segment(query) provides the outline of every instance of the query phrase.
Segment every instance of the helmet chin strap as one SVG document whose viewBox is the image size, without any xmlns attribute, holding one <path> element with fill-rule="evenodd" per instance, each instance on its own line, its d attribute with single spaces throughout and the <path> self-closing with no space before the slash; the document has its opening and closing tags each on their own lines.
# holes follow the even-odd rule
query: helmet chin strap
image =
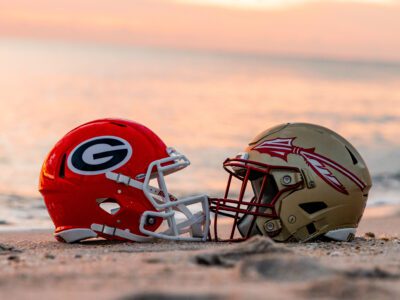
<svg viewBox="0 0 400 300">
<path fill-rule="evenodd" d="M 254 215 L 248 214 L 240 218 L 237 223 L 237 227 L 242 237 L 246 237 L 248 236 L 250 237 L 255 235 L 260 234 L 260 232 L 257 227 L 257 225 L 254 220 L 256 218 Z"/>
<path fill-rule="evenodd" d="M 208 237 L 203 232 L 202 225 L 207 219 L 202 212 L 199 212 L 194 214 L 183 204 L 186 203 L 190 204 L 191 201 L 178 200 L 176 197 L 168 193 L 167 197 L 163 191 L 155 187 L 149 186 L 146 187 L 151 194 L 156 195 L 164 199 L 164 203 L 155 197 L 153 197 L 153 200 L 163 207 L 168 203 L 168 208 L 181 213 L 187 218 L 184 222 L 179 223 L 163 232 L 157 233 L 153 233 L 146 230 L 143 225 L 147 217 L 160 217 L 168 220 L 174 216 L 174 212 L 154 212 L 148 211 L 143 214 L 140 228 L 143 233 L 156 237 L 174 240 L 193 240 L 194 237 L 197 240 L 204 240 Z M 108 172 L 105 174 L 107 179 L 141 190 L 144 188 L 144 184 L 141 182 L 123 174 L 112 172 Z M 107 229 L 107 233 L 101 230 L 95 230 L 104 233 L 114 235 L 135 241 L 143 241 L 143 237 L 147 241 L 153 238 L 134 235 L 127 230 L 121 230 L 117 228 L 112 228 L 109 230 L 104 226 L 103 230 Z M 190 232 L 193 238 L 187 238 L 176 236 Z M 104 225 L 93 224 L 99 229 Z M 138 236 L 142 240 L 137 240 Z"/>
</svg>

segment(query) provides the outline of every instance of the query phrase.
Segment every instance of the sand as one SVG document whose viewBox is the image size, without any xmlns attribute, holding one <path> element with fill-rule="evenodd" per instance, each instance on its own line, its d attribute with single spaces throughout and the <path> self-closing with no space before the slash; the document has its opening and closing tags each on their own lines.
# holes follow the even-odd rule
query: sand
<svg viewBox="0 0 400 300">
<path fill-rule="evenodd" d="M 149 244 L 117 243 L 100 240 L 71 245 L 55 242 L 50 230 L 0 232 L 0 299 L 200 299 L 396 299 L 400 299 L 400 216 L 398 207 L 390 207 L 384 215 L 376 209 L 367 211 L 366 216 L 360 225 L 358 237 L 351 243 L 324 242 L 301 244 L 277 244 L 266 238 L 256 238 L 244 243 L 234 244 L 210 243 L 186 243 L 160 242 Z"/>
</svg>

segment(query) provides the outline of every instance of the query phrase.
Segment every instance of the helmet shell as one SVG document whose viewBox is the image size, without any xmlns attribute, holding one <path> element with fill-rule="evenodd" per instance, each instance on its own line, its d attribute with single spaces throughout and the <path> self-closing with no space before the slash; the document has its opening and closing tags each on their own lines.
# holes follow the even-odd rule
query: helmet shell
<svg viewBox="0 0 400 300">
<path fill-rule="evenodd" d="M 166 145 L 158 136 L 145 126 L 131 121 L 116 119 L 99 119 L 82 125 L 67 133 L 53 148 L 47 156 L 43 164 L 40 175 L 39 190 L 43 196 L 50 216 L 56 228 L 55 233 L 65 230 L 77 228 L 89 228 L 95 223 L 120 228 L 129 229 L 132 233 L 140 235 L 139 222 L 142 212 L 155 209 L 141 190 L 118 184 L 106 178 L 105 173 L 109 171 L 125 174 L 137 180 L 141 180 L 151 162 L 167 157 Z M 100 208 L 99 204 L 105 201 L 117 202 L 120 207 L 117 213 L 111 214 Z M 148 225 L 150 230 L 156 230 L 162 222 L 159 220 L 152 225 Z"/>
<path fill-rule="evenodd" d="M 249 160 L 272 166 L 293 167 L 298 168 L 301 172 L 304 183 L 302 188 L 283 194 L 275 205 L 282 227 L 281 233 L 273 238 L 276 240 L 284 241 L 291 237 L 301 241 L 308 240 L 332 230 L 344 228 L 356 228 L 363 214 L 370 188 L 372 184 L 370 174 L 365 162 L 357 150 L 345 139 L 333 131 L 321 126 L 304 123 L 290 123 L 276 126 L 266 130 L 254 138 L 246 149 Z M 283 179 L 287 174 L 283 171 L 272 173 L 279 189 L 283 189 L 285 185 Z M 265 225 L 269 220 L 258 216 L 256 221 L 258 229 L 266 235 Z"/>
</svg>

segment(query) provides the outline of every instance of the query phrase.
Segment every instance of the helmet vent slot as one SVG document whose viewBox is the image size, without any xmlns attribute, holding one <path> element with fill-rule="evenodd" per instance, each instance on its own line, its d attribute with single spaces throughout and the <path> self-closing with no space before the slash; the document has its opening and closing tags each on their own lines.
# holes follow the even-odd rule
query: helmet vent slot
<svg viewBox="0 0 400 300">
<path fill-rule="evenodd" d="M 115 199 L 109 198 L 100 198 L 96 200 L 96 201 L 101 209 L 111 215 L 114 215 L 119 212 L 119 211 L 121 207 Z"/>
<path fill-rule="evenodd" d="M 306 226 L 307 230 L 310 235 L 314 234 L 316 232 L 316 228 L 314 224 L 315 223 L 311 223 Z"/>
<path fill-rule="evenodd" d="M 65 176 L 65 168 L 66 154 L 64 154 L 61 161 L 59 172 L 59 176 L 60 178 L 64 178 Z"/>
<path fill-rule="evenodd" d="M 358 164 L 358 161 L 354 154 L 353 154 L 347 146 L 345 146 L 345 147 L 349 154 L 351 158 L 354 165 Z"/>
<path fill-rule="evenodd" d="M 299 204 L 300 208 L 301 208 L 309 214 L 311 214 L 315 213 L 319 211 L 327 208 L 327 205 L 323 202 L 308 202 L 310 203 L 305 203 Z"/>
</svg>

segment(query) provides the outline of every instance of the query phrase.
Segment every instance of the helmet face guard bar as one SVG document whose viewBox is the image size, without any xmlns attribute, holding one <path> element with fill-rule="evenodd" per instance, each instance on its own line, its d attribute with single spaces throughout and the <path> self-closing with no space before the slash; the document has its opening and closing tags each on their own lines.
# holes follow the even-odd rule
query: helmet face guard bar
<svg viewBox="0 0 400 300">
<path fill-rule="evenodd" d="M 302 181 L 277 191 L 268 202 L 263 201 L 268 185 L 273 184 L 269 179 L 273 170 L 285 170 L 298 173 L 301 173 L 299 169 L 285 166 L 274 166 L 239 158 L 231 159 L 229 158 L 224 161 L 223 167 L 229 174 L 228 182 L 225 191 L 224 198 L 209 198 L 210 211 L 215 213 L 214 222 L 214 237 L 209 236 L 211 240 L 228 242 L 241 241 L 245 240 L 251 237 L 257 217 L 261 217 L 275 219 L 279 218 L 275 206 L 276 202 L 281 198 L 282 194 L 289 192 L 298 188 L 302 185 Z M 218 215 L 233 218 L 233 224 L 228 239 L 220 239 L 218 236 Z M 260 188 L 259 194 L 254 193 L 254 195 L 250 201 L 244 200 L 247 186 L 249 181 L 252 181 L 252 173 L 258 173 L 258 178 L 262 178 Z M 235 238 L 235 232 L 238 225 L 245 216 L 252 216 L 251 223 L 246 233 L 239 231 L 242 236 L 241 238 Z M 233 178 L 236 178 L 242 182 L 239 194 L 238 199 L 230 199 L 229 195 Z"/>
<path fill-rule="evenodd" d="M 145 211 L 141 217 L 139 226 L 140 232 L 148 237 L 179 241 L 206 241 L 208 237 L 210 221 L 208 202 L 208 197 L 205 195 L 194 196 L 178 199 L 169 193 L 167 187 L 164 176 L 176 172 L 190 165 L 189 160 L 183 155 L 171 148 L 167 149 L 169 157 L 152 162 L 149 166 L 142 182 L 122 174 L 110 172 L 106 173 L 106 177 L 111 180 L 142 190 L 146 197 L 157 211 Z M 157 232 L 146 230 L 148 219 L 162 218 L 168 222 L 168 229 L 163 232 Z M 201 204 L 202 211 L 194 214 L 186 207 L 195 204 Z M 179 222 L 176 218 L 176 211 L 185 216 L 185 220 Z M 158 183 L 158 187 L 154 187 L 150 185 L 150 180 L 156 178 Z M 190 236 L 181 236 L 185 234 L 190 234 Z"/>
</svg>

